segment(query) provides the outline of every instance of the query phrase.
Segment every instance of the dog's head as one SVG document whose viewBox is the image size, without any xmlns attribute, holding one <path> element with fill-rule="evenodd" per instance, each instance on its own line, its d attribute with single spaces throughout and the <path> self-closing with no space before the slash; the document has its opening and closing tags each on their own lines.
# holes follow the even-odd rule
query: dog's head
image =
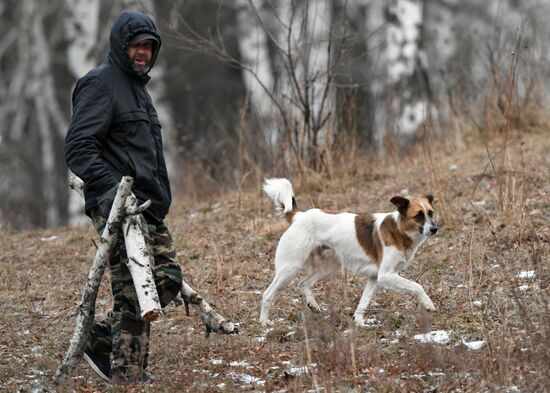
<svg viewBox="0 0 550 393">
<path fill-rule="evenodd" d="M 395 196 L 389 201 L 396 206 L 400 216 L 400 230 L 404 232 L 418 232 L 426 236 L 432 236 L 436 234 L 439 228 L 434 219 L 434 213 L 432 205 L 433 200 L 433 196 L 428 194 L 424 196 L 407 198 L 400 196 Z"/>
</svg>

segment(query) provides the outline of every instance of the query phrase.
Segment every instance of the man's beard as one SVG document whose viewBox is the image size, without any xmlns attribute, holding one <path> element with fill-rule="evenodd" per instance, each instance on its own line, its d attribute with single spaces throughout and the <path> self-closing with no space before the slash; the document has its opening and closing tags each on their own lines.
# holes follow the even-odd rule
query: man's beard
<svg viewBox="0 0 550 393">
<path fill-rule="evenodd" d="M 150 69 L 150 63 L 146 61 L 144 65 L 139 65 L 133 62 L 132 63 L 132 68 L 135 73 L 139 75 L 143 75 L 147 73 Z"/>
</svg>

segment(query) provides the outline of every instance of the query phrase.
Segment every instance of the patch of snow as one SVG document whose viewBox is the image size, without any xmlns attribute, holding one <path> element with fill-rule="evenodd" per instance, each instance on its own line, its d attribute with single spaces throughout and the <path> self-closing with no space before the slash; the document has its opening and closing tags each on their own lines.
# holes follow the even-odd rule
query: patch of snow
<svg viewBox="0 0 550 393">
<path fill-rule="evenodd" d="M 254 367 L 247 362 L 245 361 L 232 361 L 228 363 L 230 364 L 229 365 L 233 367 L 234 367 L 253 368 Z"/>
<path fill-rule="evenodd" d="M 224 363 L 225 362 L 221 359 L 211 359 L 210 362 L 211 364 L 216 365 L 220 365 Z"/>
<path fill-rule="evenodd" d="M 484 340 L 475 341 L 467 342 L 466 340 L 462 339 L 462 344 L 464 344 L 468 349 L 473 350 L 478 350 L 482 348 L 486 345 L 486 341 Z"/>
<path fill-rule="evenodd" d="M 258 336 L 260 337 L 256 337 L 256 341 L 260 342 L 261 343 L 265 343 L 267 340 L 268 339 L 264 336 Z"/>
<path fill-rule="evenodd" d="M 531 279 L 535 277 L 535 271 L 533 270 L 529 271 L 523 271 L 518 274 L 517 277 L 521 279 Z"/>
<path fill-rule="evenodd" d="M 494 264 L 489 268 L 493 269 L 493 270 L 501 267 L 500 264 Z"/>
<path fill-rule="evenodd" d="M 424 343 L 435 343 L 442 344 L 447 343 L 450 339 L 450 331 L 437 330 L 428 333 L 415 335 L 413 338 Z"/>
<path fill-rule="evenodd" d="M 481 307 L 483 304 L 484 303 L 480 300 L 476 300 L 472 302 L 473 304 L 474 305 L 478 307 Z"/>
<path fill-rule="evenodd" d="M 372 318 L 368 318 L 364 321 L 365 325 L 371 325 L 371 326 L 375 325 L 379 325 L 381 323 L 374 317 L 370 317 Z"/>
<path fill-rule="evenodd" d="M 41 237 L 40 240 L 44 242 L 49 242 L 57 239 L 58 237 L 54 235 L 54 236 L 45 237 Z"/>
<path fill-rule="evenodd" d="M 531 287 L 531 286 L 527 284 L 522 284 L 524 285 L 521 285 L 517 288 L 521 291 L 526 291 L 530 289 Z"/>
<path fill-rule="evenodd" d="M 262 386 L 265 385 L 265 381 L 259 378 L 246 374 L 240 374 L 233 372 L 231 372 L 227 375 L 232 379 L 237 380 L 245 384 L 250 385 L 258 385 Z"/>
<path fill-rule="evenodd" d="M 295 332 L 294 331 L 290 331 L 284 335 L 285 338 L 290 339 L 295 335 Z"/>
<path fill-rule="evenodd" d="M 201 370 L 193 369 L 192 371 L 199 374 L 205 375 L 212 378 L 218 377 L 220 375 L 217 373 L 213 373 L 209 370 Z"/>
<path fill-rule="evenodd" d="M 287 373 L 295 376 L 309 373 L 311 370 L 315 370 L 317 368 L 317 364 L 313 363 L 308 365 L 300 366 L 292 366 L 291 362 L 289 361 L 280 362 L 283 364 L 288 365 L 288 367 L 286 371 Z"/>
<path fill-rule="evenodd" d="M 35 345 L 30 348 L 32 354 L 35 355 L 40 355 L 42 352 L 42 346 L 40 345 Z"/>
</svg>

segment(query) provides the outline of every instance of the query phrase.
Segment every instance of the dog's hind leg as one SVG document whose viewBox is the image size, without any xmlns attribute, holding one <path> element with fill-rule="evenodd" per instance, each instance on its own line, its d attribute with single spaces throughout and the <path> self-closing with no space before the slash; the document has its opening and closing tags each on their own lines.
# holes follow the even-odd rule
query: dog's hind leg
<svg viewBox="0 0 550 393">
<path fill-rule="evenodd" d="M 277 292 L 287 286 L 297 275 L 303 263 L 286 263 L 284 269 L 277 269 L 274 279 L 270 285 L 262 295 L 262 303 L 260 317 L 260 321 L 261 325 L 266 326 L 269 322 L 269 312 Z"/>
<path fill-rule="evenodd" d="M 313 270 L 309 275 L 300 281 L 299 286 L 300 289 L 305 298 L 307 306 L 313 311 L 320 312 L 321 310 L 313 295 L 312 289 L 315 283 L 320 280 L 328 276 L 331 272 L 324 271 L 320 270 Z"/>
<path fill-rule="evenodd" d="M 315 283 L 338 271 L 338 263 L 336 262 L 334 253 L 330 250 L 325 250 L 321 249 L 311 255 L 309 261 L 309 266 L 310 268 L 307 276 L 302 279 L 299 284 L 300 289 L 305 298 L 306 303 L 311 310 L 319 313 L 321 310 L 314 297 L 312 289 Z"/>
</svg>

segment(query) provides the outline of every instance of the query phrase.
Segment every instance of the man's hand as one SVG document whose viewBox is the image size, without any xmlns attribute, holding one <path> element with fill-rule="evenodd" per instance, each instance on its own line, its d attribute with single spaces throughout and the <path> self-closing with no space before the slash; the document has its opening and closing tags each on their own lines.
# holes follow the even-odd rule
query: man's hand
<svg viewBox="0 0 550 393">
<path fill-rule="evenodd" d="M 110 189 L 99 197 L 98 199 L 99 211 L 103 217 L 108 218 L 109 214 L 117 192 L 120 183 L 118 183 Z"/>
</svg>

